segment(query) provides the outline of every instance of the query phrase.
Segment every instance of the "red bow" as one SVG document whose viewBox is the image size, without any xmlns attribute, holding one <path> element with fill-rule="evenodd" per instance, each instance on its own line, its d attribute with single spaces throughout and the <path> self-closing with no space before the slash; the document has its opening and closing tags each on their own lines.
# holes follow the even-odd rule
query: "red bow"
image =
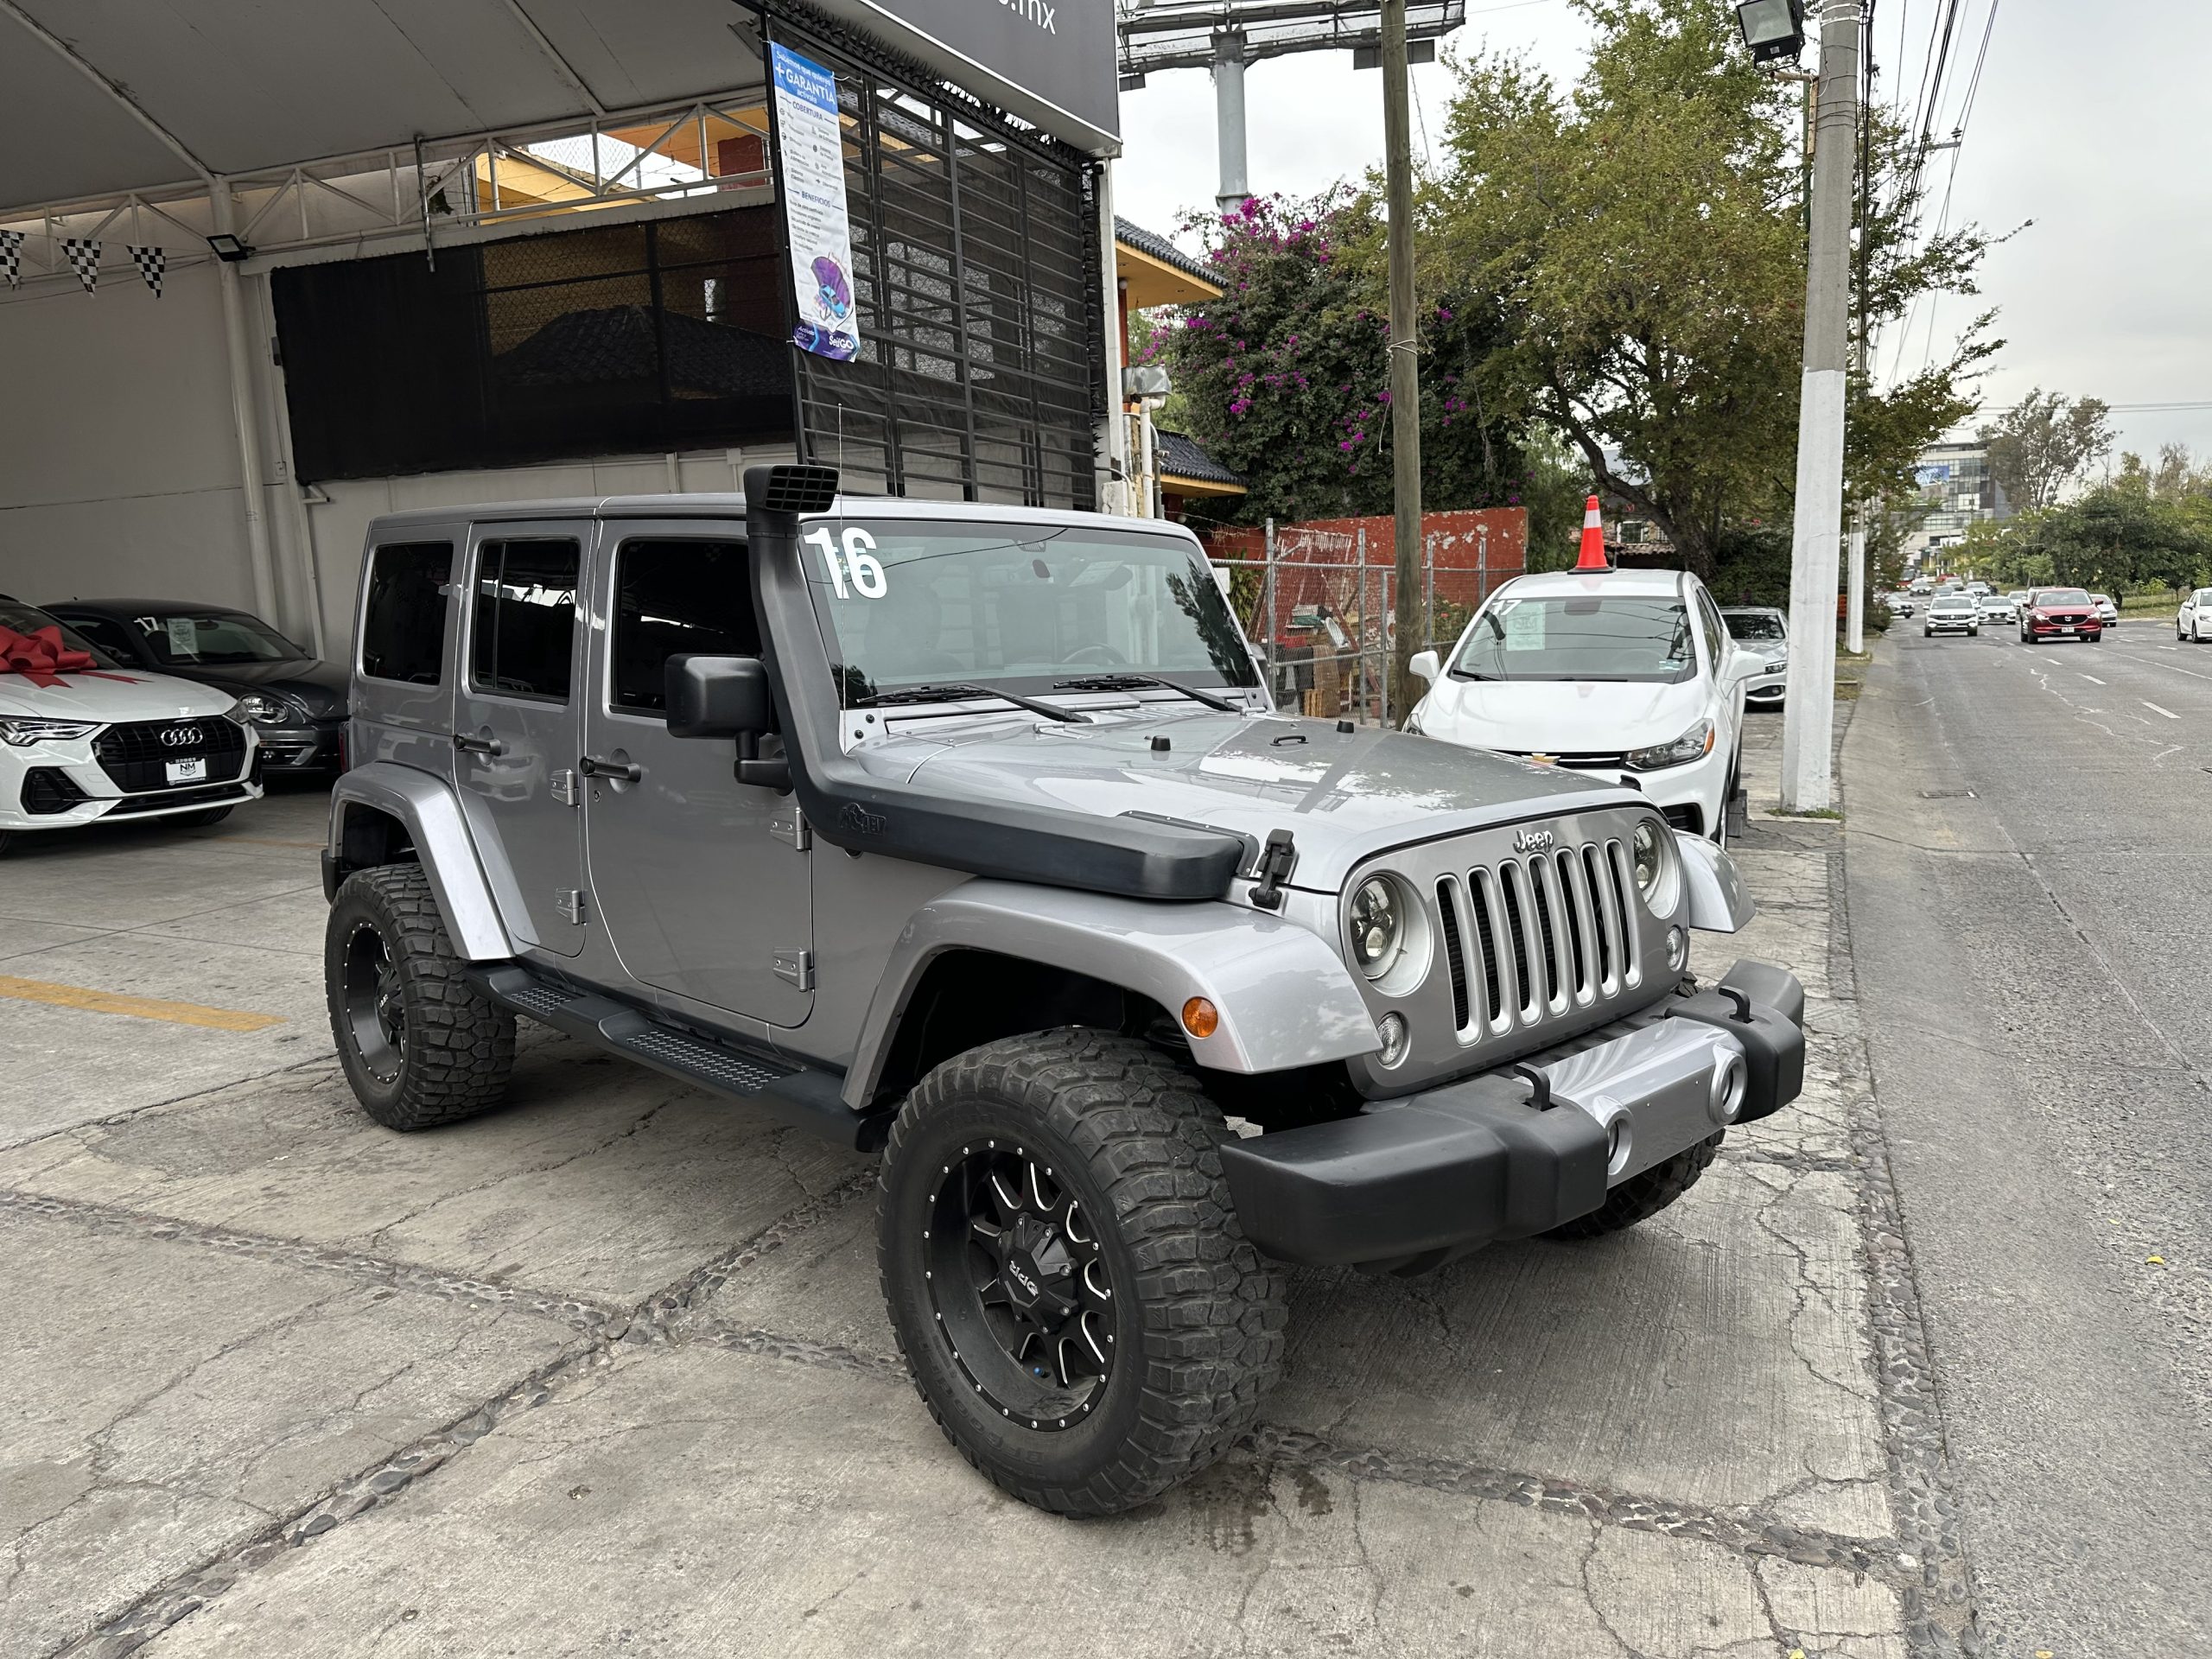
<svg viewBox="0 0 2212 1659">
<path fill-rule="evenodd" d="M 24 675 L 35 687 L 63 686 L 63 674 L 76 673 L 125 683 L 137 683 L 133 677 L 95 670 L 92 654 L 64 645 L 59 626 L 50 625 L 23 635 L 0 624 L 0 674 L 13 672 Z"/>
</svg>

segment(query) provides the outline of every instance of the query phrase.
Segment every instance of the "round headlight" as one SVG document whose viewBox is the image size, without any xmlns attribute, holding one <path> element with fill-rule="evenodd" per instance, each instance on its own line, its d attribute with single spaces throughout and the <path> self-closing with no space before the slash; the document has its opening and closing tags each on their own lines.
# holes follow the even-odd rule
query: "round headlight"
<svg viewBox="0 0 2212 1659">
<path fill-rule="evenodd" d="M 1663 872 L 1662 843 L 1658 829 L 1655 820 L 1646 818 L 1639 821 L 1633 832 L 1631 844 L 1634 878 L 1639 893 L 1649 901 Z"/>
<path fill-rule="evenodd" d="M 250 693 L 239 700 L 239 706 L 247 717 L 257 723 L 276 723 L 286 719 L 289 712 L 285 703 L 275 697 L 263 693 Z"/>
<path fill-rule="evenodd" d="M 1351 904 L 1348 922 L 1349 943 L 1353 960 L 1368 979 L 1380 979 L 1395 965 L 1404 948 L 1407 931 L 1404 909 L 1396 884 L 1385 876 L 1368 877 L 1355 892 Z"/>
</svg>

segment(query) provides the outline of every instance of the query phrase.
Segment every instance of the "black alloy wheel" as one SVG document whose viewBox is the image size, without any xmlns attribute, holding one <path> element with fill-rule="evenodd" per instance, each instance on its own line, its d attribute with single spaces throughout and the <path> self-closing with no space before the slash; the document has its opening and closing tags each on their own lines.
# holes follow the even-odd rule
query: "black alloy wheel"
<svg viewBox="0 0 2212 1659">
<path fill-rule="evenodd" d="M 982 1400 L 1003 1415 L 1039 1431 L 1064 1429 L 1090 1414 L 1111 1376 L 1118 1337 L 1116 1302 L 1105 1253 L 1065 1179 L 1024 1145 L 1005 1146 L 988 1137 L 982 1144 L 963 1147 L 931 1197 L 924 1236 L 932 1308 L 951 1344 L 953 1357 Z"/>
<path fill-rule="evenodd" d="M 395 1083 L 404 1060 L 406 1039 L 404 1004 L 397 964 L 377 926 L 365 918 L 356 923 L 346 944 L 340 995 L 345 1024 L 363 1065 L 378 1084 Z"/>
<path fill-rule="evenodd" d="M 411 1131 L 457 1121 L 497 1103 L 503 1096 L 514 1054 L 514 1018 L 484 998 L 465 976 L 424 872 L 416 865 L 393 865 L 354 872 L 338 889 L 326 931 L 325 989 L 332 1033 L 341 1068 L 359 1102 L 372 1118 L 388 1128 Z"/>
<path fill-rule="evenodd" d="M 881 1168 L 877 1237 L 879 1273 L 893 1332 L 918 1393 L 944 1434 L 979 1472 L 1025 1503 L 1069 1516 L 1116 1514 L 1147 1501 L 1221 1455 L 1249 1422 L 1281 1368 L 1285 1315 L 1283 1276 L 1242 1234 L 1217 1153 L 1229 1129 L 1192 1070 L 1137 1037 L 1069 1027 L 1001 1039 L 944 1061 L 913 1087 L 893 1125 Z"/>
</svg>

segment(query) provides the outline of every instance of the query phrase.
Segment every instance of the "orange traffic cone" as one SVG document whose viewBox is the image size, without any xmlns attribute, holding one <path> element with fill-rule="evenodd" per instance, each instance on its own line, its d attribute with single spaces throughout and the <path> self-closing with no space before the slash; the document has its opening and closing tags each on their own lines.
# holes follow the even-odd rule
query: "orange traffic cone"
<svg viewBox="0 0 2212 1659">
<path fill-rule="evenodd" d="M 1579 572 L 1594 571 L 1602 572 L 1610 569 L 1605 550 L 1599 498 L 1594 494 L 1588 497 L 1577 563 L 1574 569 Z"/>
</svg>

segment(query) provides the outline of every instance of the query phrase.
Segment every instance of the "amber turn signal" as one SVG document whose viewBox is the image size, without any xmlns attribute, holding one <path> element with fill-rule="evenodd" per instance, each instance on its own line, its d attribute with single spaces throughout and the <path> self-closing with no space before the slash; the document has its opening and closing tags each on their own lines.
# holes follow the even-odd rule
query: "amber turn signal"
<svg viewBox="0 0 2212 1659">
<path fill-rule="evenodd" d="M 1188 1033 L 1194 1037 L 1203 1039 L 1211 1036 L 1218 1027 L 1218 1011 L 1211 1001 L 1205 997 L 1193 997 L 1187 1001 L 1182 1009 L 1182 1023 Z"/>
</svg>

